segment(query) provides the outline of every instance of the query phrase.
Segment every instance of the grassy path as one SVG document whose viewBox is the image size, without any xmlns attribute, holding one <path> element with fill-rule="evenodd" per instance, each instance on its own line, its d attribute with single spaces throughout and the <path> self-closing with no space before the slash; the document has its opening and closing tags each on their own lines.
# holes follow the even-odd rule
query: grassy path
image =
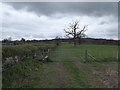
<svg viewBox="0 0 120 90">
<path fill-rule="evenodd" d="M 81 87 L 79 83 L 76 82 L 76 80 L 74 80 L 73 76 L 72 78 L 70 74 L 64 66 L 65 65 L 61 62 L 53 62 L 51 63 L 47 63 L 43 65 L 42 66 L 42 67 L 38 69 L 38 70 L 31 73 L 30 76 L 29 76 L 23 80 L 22 81 L 20 86 L 18 87 L 25 87 L 29 88 L 27 87 L 40 88 L 76 88 L 74 87 L 79 88 Z"/>
</svg>

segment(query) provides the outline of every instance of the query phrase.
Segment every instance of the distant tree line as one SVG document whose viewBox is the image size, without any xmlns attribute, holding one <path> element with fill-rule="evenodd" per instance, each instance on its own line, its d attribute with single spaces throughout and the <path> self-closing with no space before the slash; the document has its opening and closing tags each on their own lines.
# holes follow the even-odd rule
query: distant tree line
<svg viewBox="0 0 120 90">
<path fill-rule="evenodd" d="M 48 39 L 44 40 L 34 40 L 36 39 L 32 40 L 26 40 L 23 38 L 20 39 L 22 40 L 12 40 L 12 38 L 11 37 L 3 39 L 2 42 L 4 44 L 12 44 L 17 45 L 25 43 L 33 43 L 42 42 L 46 43 L 44 42 L 49 43 L 56 43 L 54 44 L 59 45 L 61 41 L 60 38 L 61 37 L 56 36 L 55 39 L 47 40 Z"/>
<path fill-rule="evenodd" d="M 105 39 L 101 39 L 89 38 L 81 38 L 80 37 L 80 41 L 79 40 L 79 39 L 76 39 L 76 42 L 74 42 L 73 38 L 61 38 L 57 36 L 53 39 L 49 40 L 45 39 L 47 40 L 34 40 L 36 39 L 32 40 L 27 40 L 23 38 L 22 38 L 19 40 L 12 40 L 12 38 L 11 37 L 3 39 L 2 42 L 4 44 L 12 44 L 17 45 L 27 43 L 55 43 L 56 45 L 60 45 L 61 42 L 75 43 L 77 44 L 78 43 L 79 44 L 79 42 L 81 43 L 80 44 L 108 44 L 117 45 L 119 44 L 120 40 Z"/>
</svg>

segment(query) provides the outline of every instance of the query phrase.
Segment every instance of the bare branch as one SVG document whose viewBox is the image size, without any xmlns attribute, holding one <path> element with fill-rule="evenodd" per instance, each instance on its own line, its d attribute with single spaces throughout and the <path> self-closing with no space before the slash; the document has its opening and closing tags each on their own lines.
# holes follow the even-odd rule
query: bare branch
<svg viewBox="0 0 120 90">
<path fill-rule="evenodd" d="M 73 35 L 73 33 L 64 29 L 64 30 L 67 35 Z"/>
<path fill-rule="evenodd" d="M 86 37 L 85 36 L 84 32 L 88 29 L 85 28 L 89 25 L 84 25 L 83 29 L 78 32 L 75 30 L 79 29 L 79 21 L 77 20 L 75 21 L 74 21 L 71 23 L 69 23 L 69 27 L 66 29 L 64 29 L 65 32 L 67 37 L 73 36 L 71 37 L 74 38 L 74 45 L 76 45 L 76 38 Z"/>
<path fill-rule="evenodd" d="M 87 29 L 84 29 L 89 25 L 84 25 L 83 29 L 77 33 L 79 35 L 85 32 Z"/>
</svg>

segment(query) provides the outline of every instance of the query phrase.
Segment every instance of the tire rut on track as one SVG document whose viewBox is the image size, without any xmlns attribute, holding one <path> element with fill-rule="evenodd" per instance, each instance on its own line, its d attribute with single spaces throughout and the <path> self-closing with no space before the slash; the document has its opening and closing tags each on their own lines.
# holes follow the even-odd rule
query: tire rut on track
<svg viewBox="0 0 120 90">
<path fill-rule="evenodd" d="M 76 66 L 81 69 L 84 70 L 85 73 L 89 75 L 88 76 L 93 80 L 94 85 L 95 85 L 101 88 L 118 88 L 118 71 L 116 70 L 114 70 L 110 68 L 96 68 L 92 66 L 92 64 L 87 63 L 75 62 Z M 109 64 L 106 65 L 107 67 L 108 65 Z M 102 63 L 97 63 L 100 64 Z M 111 65 L 110 63 L 109 66 Z M 102 64 L 104 65 L 106 64 Z"/>
</svg>

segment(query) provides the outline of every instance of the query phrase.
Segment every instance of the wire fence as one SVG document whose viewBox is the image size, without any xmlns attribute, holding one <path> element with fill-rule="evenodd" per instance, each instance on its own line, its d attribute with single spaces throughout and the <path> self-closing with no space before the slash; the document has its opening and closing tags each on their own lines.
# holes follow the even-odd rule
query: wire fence
<svg viewBox="0 0 120 90">
<path fill-rule="evenodd" d="M 91 52 L 86 49 L 77 50 L 73 50 L 63 49 L 64 50 L 57 51 L 53 51 L 48 54 L 48 55 L 52 61 L 77 61 L 90 62 L 94 62 L 109 61 L 117 61 L 118 59 L 118 51 L 108 52 L 110 54 L 106 56 L 104 55 L 102 55 L 101 51 L 99 54 L 99 52 L 96 54 L 95 55 L 90 53 Z"/>
</svg>

